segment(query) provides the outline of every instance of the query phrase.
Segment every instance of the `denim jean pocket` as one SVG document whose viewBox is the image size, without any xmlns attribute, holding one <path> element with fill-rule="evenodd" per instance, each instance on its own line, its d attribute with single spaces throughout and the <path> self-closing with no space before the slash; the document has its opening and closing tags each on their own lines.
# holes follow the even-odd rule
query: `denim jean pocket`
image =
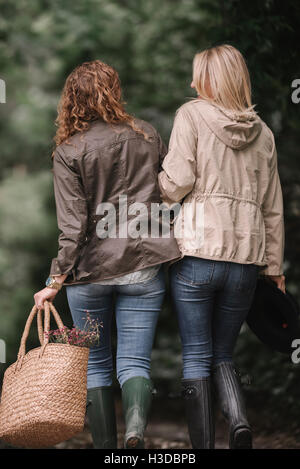
<svg viewBox="0 0 300 469">
<path fill-rule="evenodd" d="M 236 289 L 239 291 L 246 293 L 250 293 L 255 289 L 258 277 L 259 270 L 259 266 L 254 264 L 241 264 L 239 280 L 238 281 Z"/>
<path fill-rule="evenodd" d="M 195 286 L 206 285 L 211 283 L 214 271 L 215 261 L 207 259 L 199 258 L 192 258 L 186 255 L 178 264 L 177 271 L 176 275 L 178 279 Z"/>
</svg>

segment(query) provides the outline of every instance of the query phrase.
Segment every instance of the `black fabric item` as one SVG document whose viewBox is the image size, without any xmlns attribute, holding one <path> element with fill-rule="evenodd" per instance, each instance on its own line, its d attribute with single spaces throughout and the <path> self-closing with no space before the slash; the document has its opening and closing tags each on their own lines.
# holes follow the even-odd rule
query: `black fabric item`
<svg viewBox="0 0 300 469">
<path fill-rule="evenodd" d="M 116 420 L 113 392 L 113 388 L 109 386 L 99 387 L 88 389 L 87 394 L 87 414 L 90 428 L 93 440 L 94 449 L 117 449 L 117 439 Z"/>
<path fill-rule="evenodd" d="M 211 377 L 202 377 L 204 378 L 192 379 L 182 379 L 182 396 L 184 400 L 187 421 L 189 434 L 193 449 L 213 449 L 214 447 L 215 434 L 212 396 Z"/>
<path fill-rule="evenodd" d="M 299 304 L 293 295 L 287 289 L 285 294 L 281 291 L 272 280 L 262 276 L 258 278 L 256 289 L 251 306 L 246 321 L 249 327 L 260 340 L 274 350 L 282 353 L 291 354 L 293 350 L 292 343 L 294 339 L 300 338 L 299 316 L 300 312 Z"/>
<path fill-rule="evenodd" d="M 229 425 L 230 436 L 229 441 L 229 447 L 232 449 L 252 449 L 252 435 L 250 426 L 247 417 L 245 404 L 238 373 L 231 362 L 223 362 L 213 367 L 213 382 L 215 391 L 223 414 Z"/>
</svg>

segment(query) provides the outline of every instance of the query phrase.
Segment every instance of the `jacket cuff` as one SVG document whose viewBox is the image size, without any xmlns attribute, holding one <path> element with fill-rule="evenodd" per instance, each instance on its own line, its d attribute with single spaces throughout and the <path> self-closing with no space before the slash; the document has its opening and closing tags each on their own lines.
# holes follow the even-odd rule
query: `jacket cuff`
<svg viewBox="0 0 300 469">
<path fill-rule="evenodd" d="M 279 270 L 275 268 L 267 268 L 269 267 L 262 269 L 259 273 L 259 275 L 278 276 L 283 275 L 283 270 Z"/>
<path fill-rule="evenodd" d="M 52 259 L 49 275 L 49 276 L 62 275 L 71 275 L 73 276 L 73 280 L 76 280 L 75 275 L 75 268 L 70 269 L 70 268 L 63 267 L 59 262 L 57 258 L 56 258 Z"/>
<path fill-rule="evenodd" d="M 170 205 L 174 204 L 180 200 L 182 199 L 180 199 L 176 200 L 175 196 L 172 200 L 170 197 L 170 191 L 166 190 L 164 184 L 169 182 L 168 181 L 168 177 L 165 171 L 164 170 L 159 173 L 158 177 L 158 181 L 160 196 L 161 200 L 170 206 Z"/>
</svg>

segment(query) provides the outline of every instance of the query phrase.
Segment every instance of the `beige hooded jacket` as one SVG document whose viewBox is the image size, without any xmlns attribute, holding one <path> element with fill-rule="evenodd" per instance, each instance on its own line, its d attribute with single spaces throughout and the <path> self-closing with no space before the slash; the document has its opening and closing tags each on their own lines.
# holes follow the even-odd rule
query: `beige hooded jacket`
<svg viewBox="0 0 300 469">
<path fill-rule="evenodd" d="M 228 261 L 246 264 L 253 263 L 262 267 L 260 273 L 271 275 L 283 275 L 283 262 L 285 238 L 282 191 L 277 166 L 277 155 L 273 133 L 254 111 L 241 113 L 226 110 L 200 99 L 195 99 L 181 106 L 176 114 L 169 145 L 169 151 L 162 164 L 163 171 L 159 173 L 159 182 L 162 199 L 170 206 L 175 202 L 182 202 L 181 208 L 174 221 L 175 235 L 182 254 L 209 259 Z"/>
</svg>

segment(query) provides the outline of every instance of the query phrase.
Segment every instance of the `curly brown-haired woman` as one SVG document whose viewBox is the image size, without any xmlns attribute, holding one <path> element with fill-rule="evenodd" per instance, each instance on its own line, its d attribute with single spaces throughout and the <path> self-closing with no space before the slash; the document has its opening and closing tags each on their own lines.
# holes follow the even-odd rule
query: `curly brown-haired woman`
<svg viewBox="0 0 300 469">
<path fill-rule="evenodd" d="M 87 411 L 95 448 L 117 448 L 116 424 L 112 386 L 113 365 L 110 338 L 112 313 L 115 309 L 117 328 L 117 376 L 122 389 L 123 411 L 126 424 L 125 447 L 136 448 L 143 447 L 143 437 L 151 402 L 153 387 L 150 377 L 150 358 L 155 330 L 165 291 L 164 274 L 162 264 L 181 256 L 174 237 L 153 237 L 139 231 L 139 223 L 145 228 L 151 225 L 151 211 L 146 211 L 148 215 L 138 219 L 136 229 L 132 229 L 136 221 L 134 217 L 141 207 L 149 209 L 152 204 L 160 204 L 158 174 L 166 149 L 158 133 L 151 125 L 128 114 L 124 108 L 119 77 L 113 68 L 100 61 L 85 62 L 75 69 L 67 78 L 62 95 L 57 121 L 56 147 L 53 158 L 54 185 L 58 224 L 60 231 L 58 256 L 53 260 L 45 288 L 34 295 L 36 305 L 42 309 L 44 300 L 53 300 L 62 285 L 66 285 L 68 301 L 75 326 L 83 328 L 88 314 L 103 324 L 100 346 L 91 347 L 89 360 L 87 381 L 88 393 Z M 127 220 L 126 202 L 129 208 Z"/>
</svg>

